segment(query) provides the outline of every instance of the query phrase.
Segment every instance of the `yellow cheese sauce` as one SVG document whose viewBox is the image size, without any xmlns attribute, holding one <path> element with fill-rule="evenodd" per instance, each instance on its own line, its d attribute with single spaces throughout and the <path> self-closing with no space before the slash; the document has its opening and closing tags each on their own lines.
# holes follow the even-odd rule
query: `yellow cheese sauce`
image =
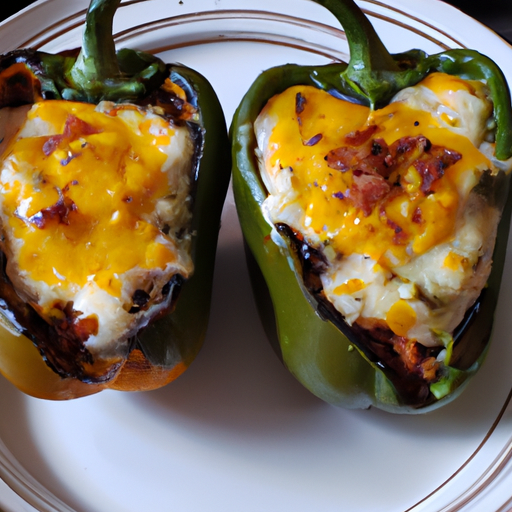
<svg viewBox="0 0 512 512">
<path fill-rule="evenodd" d="M 311 86 L 295 86 L 270 99 L 255 123 L 262 178 L 270 193 L 262 208 L 270 222 L 287 224 L 303 235 L 309 244 L 321 250 L 327 260 L 327 268 L 321 276 L 325 294 L 349 324 L 369 325 L 368 319 L 384 322 L 395 335 L 431 346 L 445 343 L 449 337 L 439 333 L 452 332 L 480 292 L 488 275 L 499 214 L 472 191 L 484 172 L 499 172 L 480 147 L 489 135 L 488 122 L 492 115 L 492 105 L 486 95 L 485 85 L 434 72 L 418 85 L 403 90 L 384 108 L 374 111 L 364 106 L 339 99 Z M 403 160 L 403 165 L 394 165 L 401 159 L 403 140 L 424 141 L 428 159 L 437 154 L 445 158 L 438 174 L 423 175 L 418 160 Z M 368 171 L 359 166 L 357 150 L 368 141 L 380 150 L 382 145 L 398 148 L 386 176 L 378 166 Z M 373 176 L 384 191 L 372 198 L 372 188 L 363 189 L 358 199 L 354 194 L 354 185 L 362 174 Z"/>
<path fill-rule="evenodd" d="M 149 220 L 157 202 L 169 194 L 169 177 L 165 169 L 169 146 L 176 136 L 175 129 L 160 116 L 148 116 L 133 106 L 117 106 L 99 112 L 94 105 L 64 101 L 46 101 L 35 104 L 29 112 L 25 129 L 4 151 L 0 187 L 2 215 L 7 222 L 8 237 L 22 241 L 17 260 L 19 270 L 35 281 L 41 281 L 50 286 L 69 288 L 83 287 L 87 281 L 93 280 L 100 288 L 115 296 L 121 293 L 121 275 L 134 267 L 164 269 L 178 259 L 176 243 Z"/>
<path fill-rule="evenodd" d="M 394 103 L 373 113 L 367 107 L 342 101 L 314 87 L 295 86 L 269 101 L 265 115 L 279 119 L 269 138 L 269 149 L 266 164 L 270 177 L 283 169 L 290 169 L 291 184 L 298 195 L 296 200 L 305 214 L 304 224 L 332 246 L 337 253 L 347 255 L 353 253 L 367 254 L 380 263 L 389 266 L 391 257 L 394 266 L 407 263 L 413 255 L 421 254 L 448 238 L 453 233 L 459 202 L 459 192 L 470 180 L 471 188 L 478 182 L 481 172 L 489 167 L 489 161 L 467 138 L 440 127 L 439 122 L 428 112 L 414 110 L 404 104 Z M 367 216 L 349 201 L 344 199 L 352 182 L 352 174 L 331 169 L 323 158 L 329 151 L 343 145 L 346 136 L 356 131 L 363 131 L 370 125 L 378 125 L 376 135 L 390 144 L 403 137 L 424 135 L 434 144 L 445 146 L 463 155 L 462 159 L 447 169 L 444 178 L 435 183 L 435 193 L 427 195 L 419 193 L 414 168 L 402 178 L 403 192 L 385 204 L 384 209 L 376 208 Z M 295 110 L 297 93 L 306 99 L 300 127 Z M 318 134 L 323 136 L 317 144 L 309 146 L 303 143 Z M 398 225 L 402 231 L 398 243 L 395 230 Z M 413 221 L 420 215 L 422 222 Z M 388 181 L 392 182 L 397 177 L 391 176 Z"/>
</svg>

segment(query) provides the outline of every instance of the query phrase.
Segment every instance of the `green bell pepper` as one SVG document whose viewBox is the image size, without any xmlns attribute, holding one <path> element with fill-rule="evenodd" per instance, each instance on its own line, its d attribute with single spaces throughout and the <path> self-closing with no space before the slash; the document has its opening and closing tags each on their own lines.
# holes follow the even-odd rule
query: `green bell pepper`
<svg viewBox="0 0 512 512">
<path fill-rule="evenodd" d="M 345 29 L 350 50 L 350 63 L 335 63 L 322 66 L 302 66 L 289 64 L 267 70 L 257 78 L 240 103 L 230 129 L 233 165 L 233 189 L 245 243 L 249 271 L 260 318 L 270 342 L 288 370 L 310 391 L 327 402 L 349 408 L 364 408 L 372 406 L 396 413 L 413 413 L 431 410 L 455 399 L 481 365 L 487 352 L 504 262 L 510 222 L 511 204 L 509 197 L 510 176 L 502 172 L 479 184 L 487 201 L 503 211 L 493 257 L 493 268 L 486 287 L 447 342 L 447 354 L 436 382 L 429 382 L 404 369 L 394 352 L 371 339 L 363 330 L 352 327 L 305 281 L 317 255 L 310 246 L 301 254 L 301 238 L 293 240 L 289 232 L 272 225 L 262 212 L 262 204 L 269 195 L 259 171 L 254 123 L 269 99 L 295 85 L 313 86 L 335 97 L 363 104 L 374 110 L 385 106 L 398 91 L 415 84 L 431 73 L 438 71 L 466 79 L 486 81 L 494 106 L 494 119 L 497 125 L 495 155 L 500 161 L 512 157 L 512 118 L 509 89 L 501 71 L 492 60 L 473 50 L 457 49 L 431 55 L 419 50 L 393 55 L 389 53 L 364 14 L 352 0 L 315 0 L 333 13 Z"/>
<path fill-rule="evenodd" d="M 7 256 L 2 253 L 3 270 L 0 282 L 0 371 L 20 389 L 33 396 L 54 399 L 74 398 L 109 388 L 124 390 L 146 390 L 162 386 L 182 373 L 195 358 L 204 341 L 209 315 L 216 247 L 222 209 L 230 178 L 230 160 L 228 134 L 223 112 L 218 99 L 208 80 L 197 72 L 182 65 L 166 64 L 153 55 L 129 49 L 116 51 L 112 34 L 112 21 L 121 0 L 92 0 L 88 9 L 82 49 L 53 54 L 27 49 L 15 50 L 0 57 L 0 108 L 9 107 L 53 100 L 65 100 L 96 104 L 103 100 L 153 107 L 178 124 L 187 126 L 193 140 L 192 188 L 191 253 L 194 270 L 188 280 L 178 276 L 168 284 L 168 306 L 128 340 L 129 351 L 124 360 L 108 369 L 98 368 L 85 347 L 75 340 L 65 340 L 55 327 L 42 320 L 33 308 L 21 299 L 5 271 Z M 169 80 L 175 85 L 168 89 Z"/>
</svg>

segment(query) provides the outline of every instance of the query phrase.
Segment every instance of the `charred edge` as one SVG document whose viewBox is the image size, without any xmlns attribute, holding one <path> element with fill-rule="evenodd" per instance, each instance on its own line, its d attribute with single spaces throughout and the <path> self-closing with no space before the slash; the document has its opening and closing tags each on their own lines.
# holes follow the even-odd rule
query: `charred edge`
<svg viewBox="0 0 512 512">
<path fill-rule="evenodd" d="M 162 289 L 161 293 L 167 306 L 161 310 L 158 314 L 154 316 L 146 327 L 154 323 L 158 320 L 173 312 L 183 286 L 186 281 L 184 277 L 179 274 L 175 274 L 171 279 Z M 140 342 L 140 336 L 143 332 L 145 328 L 142 328 L 133 335 L 130 339 L 130 351 L 134 349 L 139 349 L 147 358 L 147 353 L 143 343 Z"/>
<path fill-rule="evenodd" d="M 188 115 L 188 109 L 187 102 L 195 108 L 197 108 L 197 101 L 195 92 L 192 87 L 183 80 L 175 80 L 174 74 L 171 79 L 172 70 L 170 65 L 167 65 L 167 73 L 165 79 L 169 78 L 183 89 L 187 97 L 185 101 L 173 92 L 164 90 L 160 86 L 151 91 L 143 98 L 137 102 L 141 106 L 160 106 L 164 112 L 163 116 L 168 119 L 171 119 L 175 125 L 180 126 L 187 124 L 185 119 Z"/>
<path fill-rule="evenodd" d="M 129 311 L 130 314 L 134 314 L 146 309 L 146 305 L 147 305 L 150 299 L 150 295 L 145 290 L 139 289 L 134 292 L 132 299 L 133 304 Z"/>
<path fill-rule="evenodd" d="M 170 281 L 163 286 L 160 292 L 160 299 L 151 303 L 151 295 L 146 290 L 140 289 L 135 290 L 132 297 L 132 305 L 128 312 L 131 314 L 136 314 L 142 311 L 146 311 L 152 306 L 161 303 L 165 303 L 165 307 L 164 310 L 166 314 L 174 309 L 176 302 L 182 286 L 185 280 L 180 274 L 177 274 L 172 277 Z"/>
<path fill-rule="evenodd" d="M 160 312 L 152 318 L 150 323 L 152 323 L 159 319 L 160 319 L 171 313 L 174 309 L 182 288 L 186 280 L 184 277 L 179 274 L 175 274 L 171 279 L 162 289 L 163 302 L 165 302 L 166 306 L 165 308 L 162 308 Z"/>
<path fill-rule="evenodd" d="M 43 320 L 33 308 L 19 297 L 6 273 L 6 266 L 7 258 L 2 251 L 0 257 L 2 261 L 2 271 L 0 277 L 0 294 L 17 323 L 22 327 L 22 334 L 29 338 L 36 347 L 47 365 L 57 374 L 63 378 L 76 378 L 85 382 L 99 382 L 108 381 L 111 377 L 111 373 L 117 371 L 114 367 L 106 374 L 97 378 L 89 376 L 84 367 L 94 363 L 92 355 L 85 347 L 82 339 L 77 336 L 68 335 L 64 337 L 55 325 L 51 325 Z"/>
<path fill-rule="evenodd" d="M 203 156 L 204 138 L 204 129 L 202 125 L 202 119 L 199 104 L 198 94 L 195 90 L 193 85 L 183 78 L 178 72 L 174 72 L 171 70 L 169 78 L 185 92 L 188 102 L 198 111 L 200 122 L 188 121 L 186 123 L 189 129 L 194 147 L 194 152 L 192 166 L 193 172 L 192 170 L 193 183 L 191 191 L 192 198 L 195 198 L 197 187 L 197 183 L 199 175 L 200 164 Z"/>
<path fill-rule="evenodd" d="M 0 56 L 0 73 L 4 73 L 9 68 L 18 64 L 24 64 L 19 67 L 14 74 L 5 74 L 0 81 L 0 109 L 7 106 L 12 107 L 33 103 L 37 97 L 41 95 L 41 87 L 39 81 L 35 75 L 36 69 L 42 71 L 40 60 L 37 53 L 33 50 L 17 50 Z"/>
<path fill-rule="evenodd" d="M 403 404 L 415 408 L 421 408 L 435 402 L 436 398 L 430 391 L 429 382 L 419 374 L 409 371 L 400 356 L 395 350 L 391 340 L 393 333 L 387 329 L 374 329 L 370 331 L 356 324 L 349 326 L 345 321 L 342 315 L 325 296 L 320 278 L 320 274 L 326 266 L 326 260 L 319 251 L 311 247 L 302 239 L 301 235 L 285 224 L 277 224 L 276 229 L 289 241 L 291 249 L 300 263 L 304 285 L 311 295 L 317 307 L 317 311 L 322 318 L 333 323 L 364 355 L 371 362 L 381 369 L 392 384 Z M 465 318 L 456 331 L 454 338 L 456 343 L 471 325 L 478 310 L 480 300 L 467 312 Z M 436 357 L 440 349 L 436 347 L 432 348 L 421 347 L 422 355 L 425 359 L 431 357 Z"/>
</svg>

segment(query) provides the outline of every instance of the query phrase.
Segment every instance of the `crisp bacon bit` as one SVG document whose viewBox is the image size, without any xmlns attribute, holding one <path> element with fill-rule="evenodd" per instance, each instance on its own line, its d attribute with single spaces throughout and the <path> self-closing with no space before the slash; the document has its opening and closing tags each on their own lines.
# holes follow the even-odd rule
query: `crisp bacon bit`
<svg viewBox="0 0 512 512">
<path fill-rule="evenodd" d="M 432 146 L 430 153 L 425 153 L 414 165 L 414 166 L 422 178 L 422 184 L 420 188 L 423 193 L 428 194 L 431 190 L 432 183 L 441 178 L 444 174 L 445 169 L 460 160 L 462 156 L 458 153 L 439 146 Z"/>
<path fill-rule="evenodd" d="M 420 188 L 423 193 L 427 194 L 431 192 L 431 186 L 434 182 L 442 177 L 446 168 L 460 160 L 461 156 L 459 153 L 445 148 L 441 146 L 432 145 L 426 137 L 419 136 L 417 137 L 405 137 L 398 140 L 390 146 L 390 151 L 394 156 L 397 168 L 406 171 L 411 165 L 415 167 L 422 179 L 422 183 Z"/>
<path fill-rule="evenodd" d="M 353 147 L 345 146 L 337 148 L 329 152 L 325 158 L 329 167 L 344 172 L 351 170 L 358 170 L 372 173 L 376 172 L 384 177 L 388 177 L 390 173 L 393 160 L 386 142 L 382 139 L 367 140 L 362 146 Z"/>
<path fill-rule="evenodd" d="M 358 163 L 358 158 L 359 154 L 357 148 L 345 147 L 342 147 L 332 150 L 326 155 L 325 159 L 329 167 L 344 172 L 348 171 Z"/>
<path fill-rule="evenodd" d="M 380 175 L 376 173 L 366 173 L 359 171 L 354 173 L 349 195 L 351 200 L 356 208 L 360 208 L 365 216 L 370 215 L 375 205 L 389 193 L 391 187 L 389 183 Z"/>
<path fill-rule="evenodd" d="M 89 135 L 96 134 L 100 132 L 97 128 L 75 116 L 70 114 L 67 118 L 63 134 L 66 139 L 75 140 L 84 135 Z"/>
<path fill-rule="evenodd" d="M 390 151 L 394 156 L 395 163 L 396 167 L 406 170 L 419 158 L 420 158 L 425 151 L 429 151 L 431 147 L 430 141 L 425 136 L 420 136 L 416 137 L 404 137 L 394 142 L 390 147 Z"/>
<path fill-rule="evenodd" d="M 403 230 L 399 225 L 389 219 L 387 219 L 387 223 L 395 232 L 397 234 L 401 233 Z"/>
<path fill-rule="evenodd" d="M 48 137 L 43 146 L 43 151 L 46 156 L 50 156 L 59 146 L 63 142 L 71 142 L 78 139 L 82 136 L 100 133 L 98 129 L 74 115 L 69 114 L 66 120 L 63 133 Z"/>
<path fill-rule="evenodd" d="M 43 152 L 45 156 L 49 156 L 56 150 L 60 143 L 63 138 L 62 135 L 53 135 L 55 136 L 50 136 L 45 142 L 43 145 Z"/>
<path fill-rule="evenodd" d="M 99 322 L 97 316 L 90 316 L 85 318 L 79 319 L 75 319 L 73 325 L 73 329 L 78 338 L 84 343 L 91 335 L 97 335 L 99 328 Z"/>
<path fill-rule="evenodd" d="M 395 336 L 393 339 L 393 349 L 400 357 L 409 372 L 418 374 L 428 382 L 432 382 L 436 380 L 440 364 L 434 357 L 426 355 L 426 349 L 420 344 L 418 342 L 401 337 Z"/>
<path fill-rule="evenodd" d="M 419 207 L 417 208 L 416 208 L 412 216 L 412 219 L 411 219 L 413 223 L 421 224 L 423 222 L 421 209 Z"/>
<path fill-rule="evenodd" d="M 303 141 L 303 145 L 306 146 L 313 146 L 317 144 L 323 137 L 324 136 L 320 133 L 319 133 L 309 139 L 310 140 Z"/>
<path fill-rule="evenodd" d="M 393 243 L 397 245 L 399 245 L 405 242 L 406 244 L 407 240 L 407 234 L 403 229 L 403 228 L 391 220 L 387 218 L 386 222 L 389 227 L 393 230 L 395 234 L 393 238 Z"/>
<path fill-rule="evenodd" d="M 99 328 L 98 318 L 94 315 L 89 316 L 85 318 L 79 318 L 83 313 L 74 309 L 73 302 L 64 303 L 57 303 L 53 305 L 54 309 L 60 309 L 64 314 L 62 319 L 55 316 L 51 317 L 57 331 L 64 340 L 78 340 L 83 343 L 92 335 L 97 335 Z"/>
<path fill-rule="evenodd" d="M 461 158 L 460 154 L 440 146 L 433 146 L 429 140 L 423 136 L 401 138 L 388 146 L 384 140 L 370 138 L 378 127 L 372 126 L 362 132 L 356 131 L 346 137 L 346 141 L 361 144 L 344 146 L 332 150 L 324 157 L 329 167 L 344 172 L 352 171 L 353 183 L 350 189 L 350 197 L 356 207 L 360 208 L 365 216 L 369 215 L 377 203 L 403 193 L 400 183 L 400 175 L 406 173 L 411 166 L 415 167 L 422 180 L 420 190 L 426 195 L 432 192 L 432 184 L 443 176 L 445 169 L 456 162 Z M 388 183 L 387 179 L 396 172 L 397 178 L 393 184 Z M 413 222 L 421 222 L 421 212 L 417 212 Z"/>
<path fill-rule="evenodd" d="M 71 212 L 77 211 L 77 205 L 69 198 L 64 196 L 59 189 L 59 200 L 53 205 L 41 210 L 30 217 L 21 219 L 33 225 L 40 229 L 44 229 L 50 220 L 57 219 L 60 224 L 69 225 L 69 216 Z"/>
<path fill-rule="evenodd" d="M 367 142 L 371 137 L 378 129 L 378 125 L 372 125 L 362 131 L 358 130 L 350 133 L 345 137 L 345 144 L 352 146 L 360 146 Z"/>
</svg>

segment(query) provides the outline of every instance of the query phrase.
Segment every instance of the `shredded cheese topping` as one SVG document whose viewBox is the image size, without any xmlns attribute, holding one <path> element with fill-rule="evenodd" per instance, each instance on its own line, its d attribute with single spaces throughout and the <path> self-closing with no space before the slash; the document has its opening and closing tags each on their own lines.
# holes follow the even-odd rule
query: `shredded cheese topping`
<svg viewBox="0 0 512 512">
<path fill-rule="evenodd" d="M 43 101 L 32 105 L 21 128 L 4 150 L 0 170 L 0 213 L 4 235 L 3 249 L 9 257 L 9 273 L 21 293 L 47 317 L 58 315 L 59 305 L 72 301 L 85 318 L 99 318 L 99 331 L 88 342 L 109 343 L 126 334 L 135 320 L 129 312 L 135 290 L 143 290 L 153 299 L 175 273 L 187 278 L 194 268 L 187 249 L 191 236 L 185 234 L 191 215 L 190 187 L 193 146 L 188 128 L 175 125 L 153 112 L 132 105 L 104 102 L 97 106 L 66 101 Z"/>
<path fill-rule="evenodd" d="M 385 108 L 373 112 L 364 106 L 338 99 L 314 87 L 295 86 L 272 98 L 261 113 L 255 124 L 262 177 L 270 193 L 262 208 L 272 224 L 285 223 L 302 235 L 308 244 L 322 251 L 328 263 L 322 278 L 325 294 L 350 324 L 356 321 L 365 326 L 385 325 L 396 335 L 430 346 L 446 342 L 440 332 L 452 332 L 483 287 L 490 269 L 490 260 L 499 213 L 473 191 L 485 172 L 498 173 L 488 149 L 481 151 L 490 135 L 488 124 L 493 109 L 484 85 L 437 73 L 429 76 L 418 85 L 404 90 Z"/>
</svg>

